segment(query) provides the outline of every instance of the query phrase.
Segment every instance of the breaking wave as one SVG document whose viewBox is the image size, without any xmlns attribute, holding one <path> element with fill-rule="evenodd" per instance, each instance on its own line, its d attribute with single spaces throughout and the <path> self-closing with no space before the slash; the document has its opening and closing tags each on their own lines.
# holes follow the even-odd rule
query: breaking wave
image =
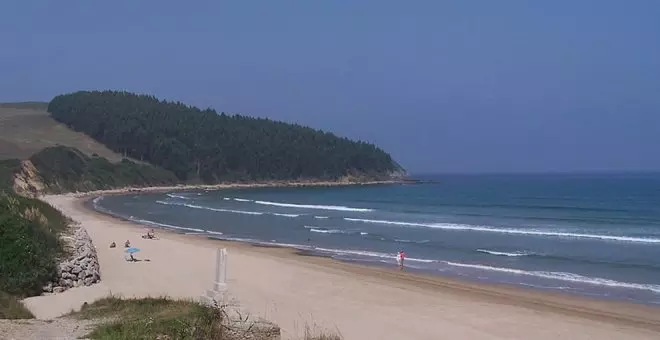
<svg viewBox="0 0 660 340">
<path fill-rule="evenodd" d="M 173 202 L 157 201 L 155 202 L 159 204 L 170 205 L 184 206 L 189 208 L 207 210 L 211 211 L 235 213 L 251 215 L 263 215 L 263 212 L 258 212 L 238 210 L 226 209 L 216 208 L 210 207 L 191 204 L 182 203 L 178 202 Z"/>
<path fill-rule="evenodd" d="M 516 257 L 533 255 L 532 253 L 524 252 L 503 252 L 484 249 L 478 249 L 475 251 L 479 252 L 499 256 Z"/>
<path fill-rule="evenodd" d="M 570 238 L 593 239 L 611 241 L 641 243 L 660 244 L 660 238 L 654 238 L 623 236 L 577 233 L 552 231 L 532 230 L 505 228 L 497 228 L 486 226 L 481 226 L 461 224 L 441 223 L 426 223 L 406 222 L 382 220 L 376 220 L 352 218 L 345 217 L 344 220 L 356 222 L 382 224 L 404 226 L 422 227 L 458 231 L 472 231 L 535 236 L 558 237 Z"/>
<path fill-rule="evenodd" d="M 340 211 L 363 212 L 369 212 L 373 211 L 372 209 L 362 208 L 358 208 L 342 206 L 328 205 L 311 205 L 299 204 L 287 203 L 264 201 L 254 201 L 254 203 L 264 205 L 283 207 L 305 209 L 331 210 Z"/>
</svg>

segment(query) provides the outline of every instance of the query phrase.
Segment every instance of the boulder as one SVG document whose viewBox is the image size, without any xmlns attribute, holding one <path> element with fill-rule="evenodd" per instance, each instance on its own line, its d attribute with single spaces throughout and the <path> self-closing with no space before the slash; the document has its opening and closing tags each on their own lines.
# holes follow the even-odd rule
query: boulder
<svg viewBox="0 0 660 340">
<path fill-rule="evenodd" d="M 81 266 L 77 265 L 72 268 L 71 273 L 76 274 L 80 273 L 83 269 L 82 270 Z"/>
<path fill-rule="evenodd" d="M 54 292 L 52 293 L 60 293 L 64 291 L 66 289 L 60 286 L 56 286 L 58 287 L 54 287 L 52 291 Z"/>
</svg>

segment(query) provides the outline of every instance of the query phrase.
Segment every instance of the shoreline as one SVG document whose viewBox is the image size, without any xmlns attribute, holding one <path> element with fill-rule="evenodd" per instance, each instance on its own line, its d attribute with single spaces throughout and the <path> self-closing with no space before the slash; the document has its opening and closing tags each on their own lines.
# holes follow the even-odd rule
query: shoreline
<svg viewBox="0 0 660 340">
<path fill-rule="evenodd" d="M 38 197 L 45 196 L 58 195 L 63 196 L 84 197 L 110 195 L 136 194 L 149 193 L 159 193 L 171 191 L 211 190 L 236 189 L 269 188 L 286 188 L 315 187 L 339 187 L 362 186 L 387 185 L 392 185 L 407 184 L 406 180 L 400 179 L 395 180 L 369 181 L 352 181 L 348 180 L 326 181 L 318 181 L 314 180 L 304 181 L 276 181 L 241 183 L 196 184 L 182 184 L 170 186 L 142 187 L 127 187 L 123 188 L 59 194 L 39 194 Z"/>
<path fill-rule="evenodd" d="M 383 264 L 377 265 L 362 263 L 358 261 L 340 260 L 313 251 L 284 245 L 217 238 L 204 234 L 188 234 L 163 227 L 153 227 L 107 212 L 94 209 L 93 200 L 100 196 L 94 195 L 82 199 L 79 203 L 81 207 L 93 213 L 101 215 L 107 218 L 124 222 L 145 230 L 152 228 L 161 234 L 165 233 L 169 235 L 193 238 L 219 244 L 228 248 L 235 247 L 252 249 L 260 253 L 273 253 L 268 255 L 281 256 L 284 251 L 287 256 L 305 257 L 318 260 L 308 260 L 311 262 L 326 265 L 330 263 L 334 266 L 348 266 L 342 270 L 348 273 L 356 273 L 365 274 L 368 270 L 370 275 L 391 276 L 408 282 L 456 290 L 457 293 L 470 292 L 483 294 L 485 298 L 492 298 L 501 303 L 521 303 L 536 307 L 545 307 L 550 310 L 557 309 L 572 313 L 588 313 L 598 317 L 618 316 L 616 314 L 604 313 L 599 309 L 582 308 L 584 304 L 618 304 L 617 309 L 628 306 L 637 306 L 650 309 L 649 312 L 660 313 L 660 306 L 631 302 L 615 299 L 595 298 L 574 293 L 566 293 L 536 288 L 518 286 L 510 284 L 486 282 L 430 273 L 423 270 L 409 269 L 401 272 L 395 267 Z M 569 300 L 574 298 L 580 300 L 568 305 L 554 303 L 553 299 Z M 654 318 L 652 322 L 660 332 L 660 316 L 656 321 Z M 638 322 L 637 320 L 629 319 L 628 321 Z"/>
<path fill-rule="evenodd" d="M 87 228 L 99 252 L 102 276 L 96 296 L 110 293 L 136 297 L 162 294 L 175 297 L 196 298 L 211 285 L 213 250 L 223 246 L 229 250 L 229 289 L 231 296 L 250 312 L 280 324 L 285 339 L 300 331 L 304 325 L 301 321 L 316 323 L 327 329 L 338 329 L 346 339 L 361 339 L 371 337 L 382 339 L 399 339 L 406 338 L 435 339 L 440 334 L 453 338 L 498 339 L 553 339 L 567 335 L 571 338 L 629 338 L 652 339 L 660 336 L 660 308 L 624 302 L 597 300 L 591 298 L 502 285 L 481 283 L 414 272 L 400 272 L 396 269 L 375 267 L 316 256 L 305 256 L 295 249 L 288 248 L 255 246 L 246 242 L 213 240 L 201 235 L 188 235 L 159 229 L 157 242 L 138 238 L 148 227 L 94 210 L 84 203 L 95 198 L 88 194 L 81 196 L 63 195 L 42 197 Z M 141 256 L 149 257 L 152 261 L 129 264 L 118 258 L 104 243 L 114 240 L 121 244 L 123 237 L 131 239 L 133 244 L 143 249 Z M 27 302 L 28 306 L 38 309 L 59 300 L 89 301 L 90 297 L 80 300 L 76 289 L 62 294 L 32 298 L 35 303 Z M 391 324 L 392 318 L 398 320 L 396 325 Z"/>
</svg>

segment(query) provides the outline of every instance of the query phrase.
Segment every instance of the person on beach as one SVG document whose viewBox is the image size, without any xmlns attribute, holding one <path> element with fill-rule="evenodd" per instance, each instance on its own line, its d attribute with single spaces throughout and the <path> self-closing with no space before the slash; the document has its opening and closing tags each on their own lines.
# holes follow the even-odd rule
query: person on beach
<svg viewBox="0 0 660 340">
<path fill-rule="evenodd" d="M 403 270 L 404 266 L 404 262 L 406 255 L 404 251 L 402 250 L 400 250 L 397 255 L 396 258 L 398 265 L 400 270 Z"/>
<path fill-rule="evenodd" d="M 125 248 L 129 248 L 130 246 L 130 242 L 128 239 L 125 243 Z"/>
</svg>

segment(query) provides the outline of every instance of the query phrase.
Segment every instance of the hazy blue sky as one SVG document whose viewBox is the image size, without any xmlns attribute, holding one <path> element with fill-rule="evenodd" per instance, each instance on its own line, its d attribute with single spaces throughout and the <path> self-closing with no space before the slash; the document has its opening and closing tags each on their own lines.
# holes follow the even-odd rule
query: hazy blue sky
<svg viewBox="0 0 660 340">
<path fill-rule="evenodd" d="M 615 170 L 660 170 L 660 1 L 649 0 L 493 1 L 388 1 L 384 0 L 230 1 L 21 1 L 4 1 L 0 8 L 0 101 L 49 100 L 56 94 L 83 89 L 126 89 L 229 112 L 293 121 L 376 143 L 388 151 L 409 170 L 449 172 Z"/>
</svg>

